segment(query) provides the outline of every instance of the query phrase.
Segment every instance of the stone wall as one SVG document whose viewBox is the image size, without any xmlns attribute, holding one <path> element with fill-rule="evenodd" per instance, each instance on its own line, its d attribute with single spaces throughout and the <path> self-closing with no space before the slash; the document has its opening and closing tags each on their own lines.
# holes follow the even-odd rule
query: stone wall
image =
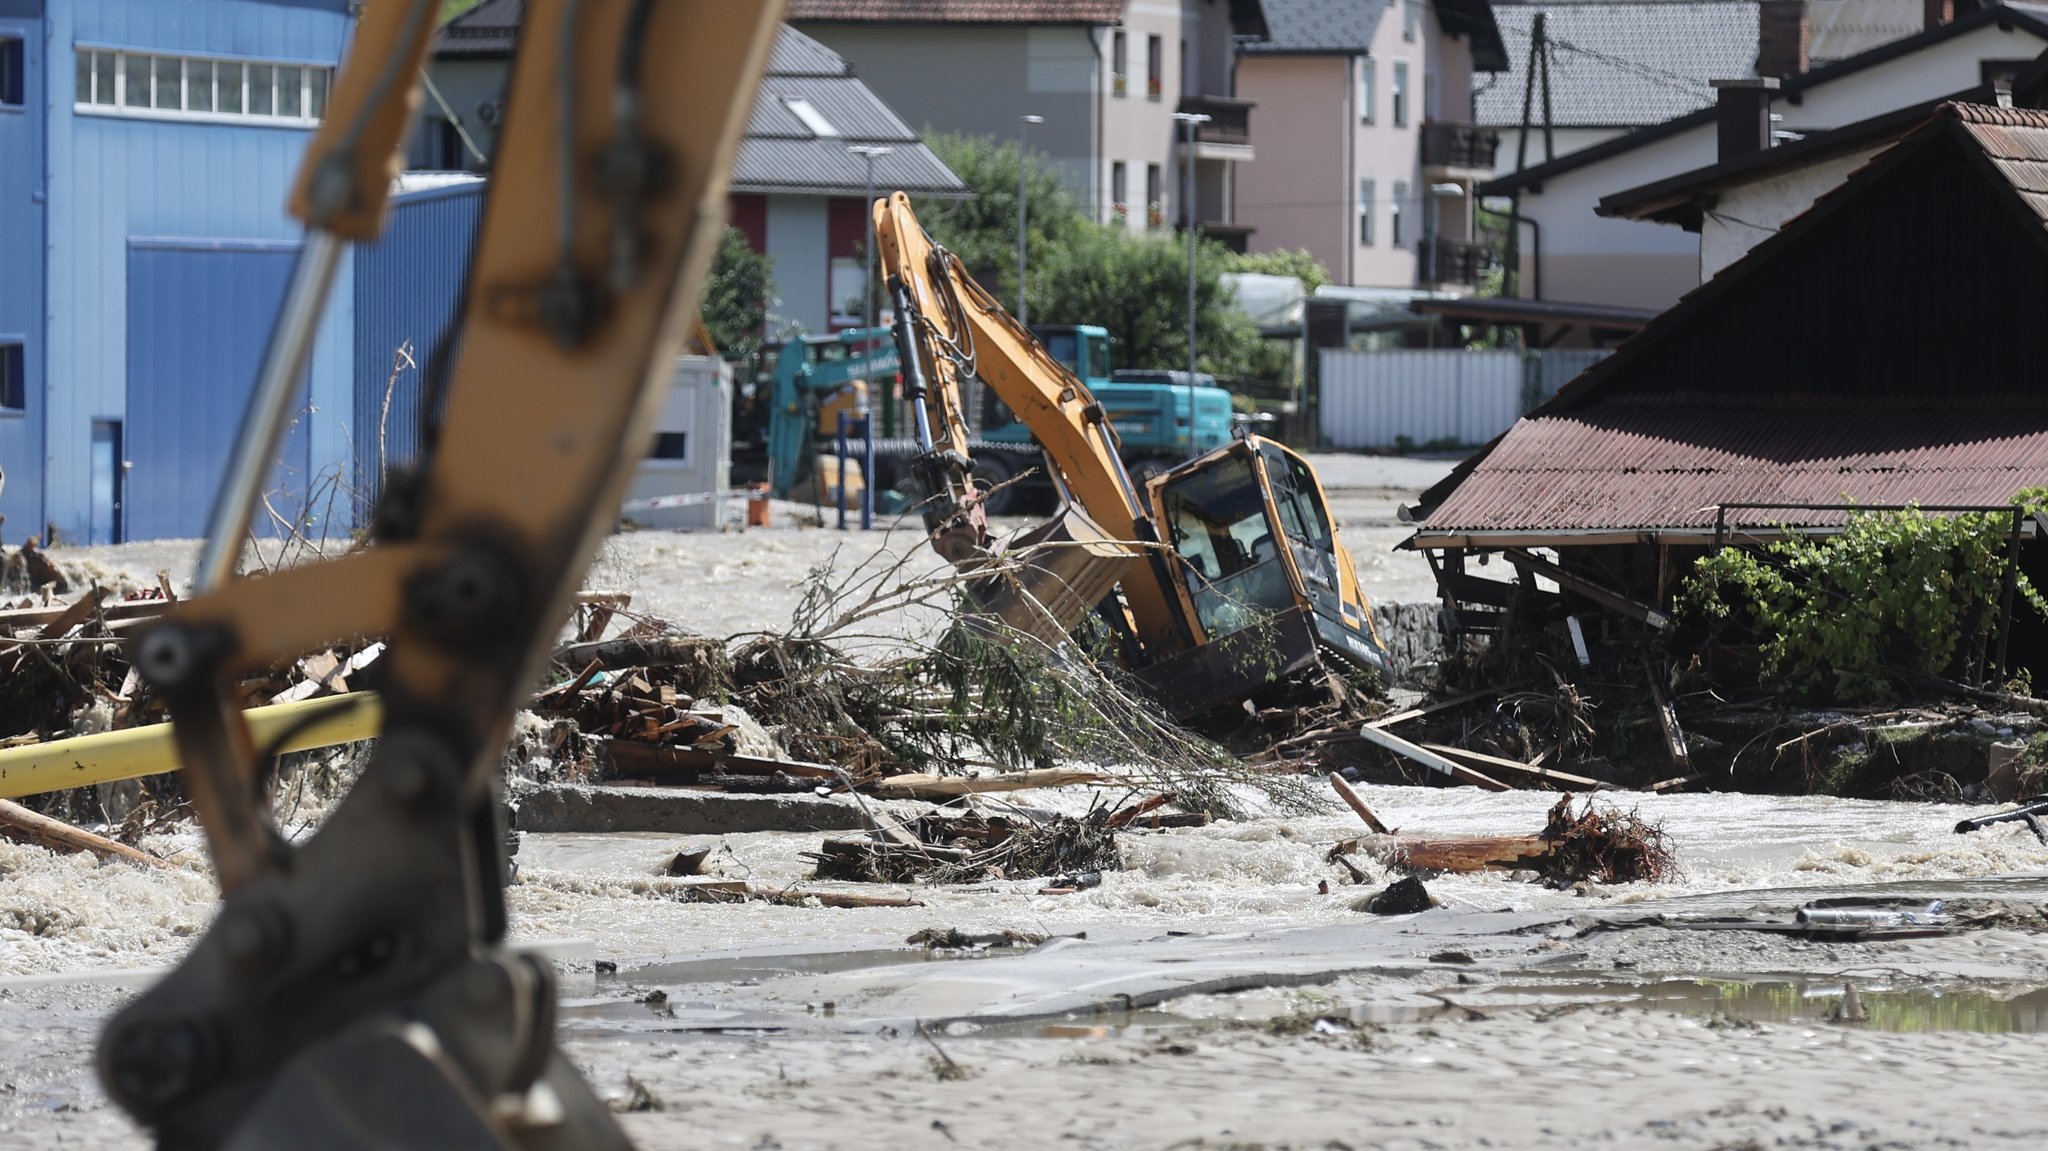
<svg viewBox="0 0 2048 1151">
<path fill-rule="evenodd" d="M 1391 659 L 1397 675 L 1405 675 L 1418 664 L 1435 663 L 1440 659 L 1442 638 L 1439 623 L 1439 600 L 1400 603 L 1375 603 L 1373 610 L 1374 626 Z"/>
</svg>

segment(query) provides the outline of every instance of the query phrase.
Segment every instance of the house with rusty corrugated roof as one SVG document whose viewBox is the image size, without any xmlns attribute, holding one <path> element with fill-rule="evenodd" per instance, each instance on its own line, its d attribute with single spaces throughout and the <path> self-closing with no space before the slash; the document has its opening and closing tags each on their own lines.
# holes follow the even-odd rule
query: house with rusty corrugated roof
<svg viewBox="0 0 2048 1151">
<path fill-rule="evenodd" d="M 875 187 L 926 196 L 961 196 L 965 186 L 839 54 L 786 24 L 779 33 L 734 168 L 729 202 L 730 222 L 745 233 L 754 249 L 773 258 L 779 299 L 770 322 L 792 321 L 811 333 L 857 326 L 867 217 L 863 204 L 869 162 L 853 148 L 880 149 L 873 162 Z M 502 116 L 505 83 L 525 13 L 525 0 L 488 0 L 444 26 L 435 42 L 430 78 L 433 82 L 411 141 L 408 163 L 413 169 L 486 171 Z"/>
<path fill-rule="evenodd" d="M 1694 561 L 1719 544 L 1840 530 L 1854 506 L 2005 507 L 2024 489 L 2048 485 L 2048 332 L 2038 319 L 2048 312 L 2048 111 L 1948 102 L 1803 214 L 1684 299 L 1464 463 L 1408 513 L 1420 526 L 1405 546 L 1429 553 L 1447 603 L 1472 630 L 1495 628 L 1520 590 L 1552 597 L 1535 579 L 1554 582 L 1566 606 L 1576 603 L 1654 623 Z M 1479 576 L 1474 560 L 1502 557 L 1521 575 L 1515 585 Z M 2045 559 L 2028 543 L 2026 568 Z"/>
</svg>

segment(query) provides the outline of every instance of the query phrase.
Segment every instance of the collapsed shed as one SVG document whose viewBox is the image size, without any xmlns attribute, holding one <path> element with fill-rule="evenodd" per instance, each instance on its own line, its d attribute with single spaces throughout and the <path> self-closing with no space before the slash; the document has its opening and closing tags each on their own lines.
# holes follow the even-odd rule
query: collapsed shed
<svg viewBox="0 0 2048 1151">
<path fill-rule="evenodd" d="M 1409 514 L 1421 526 L 1405 545 L 1428 554 L 1455 627 L 1471 633 L 1498 633 L 1514 606 L 1664 627 L 1676 587 L 1697 559 L 1722 543 L 1839 532 L 1856 508 L 2007 509 L 2020 491 L 2048 484 L 2048 330 L 2039 321 L 2048 311 L 2048 112 L 1951 102 L 1825 197 L 1661 316 L 1431 488 Z M 2014 615 L 2009 666 L 2048 665 L 2048 631 Z M 2032 522 L 2012 514 L 2022 571 L 2048 566 Z M 1511 583 L 1478 575 L 1473 566 L 1499 556 L 1520 575 Z"/>
</svg>

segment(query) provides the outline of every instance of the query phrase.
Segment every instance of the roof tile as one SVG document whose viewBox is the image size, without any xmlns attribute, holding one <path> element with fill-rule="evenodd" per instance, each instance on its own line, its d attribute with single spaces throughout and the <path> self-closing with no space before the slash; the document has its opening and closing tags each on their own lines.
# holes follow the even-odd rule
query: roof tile
<svg viewBox="0 0 2048 1151">
<path fill-rule="evenodd" d="M 1270 34 L 1266 41 L 1243 44 L 1242 50 L 1247 53 L 1315 53 L 1364 52 L 1369 48 L 1387 5 L 1358 0 L 1263 0 Z"/>
<path fill-rule="evenodd" d="M 1508 125 L 1521 123 L 1535 15 L 1545 14 L 1549 42 L 1553 123 L 1560 127 L 1649 125 L 1713 104 L 1709 80 L 1752 75 L 1757 61 L 1758 6 L 1755 0 L 1561 0 L 1541 3 L 1496 2 L 1492 9 L 1505 45 L 1510 69 L 1474 93 L 1479 124 Z M 1536 93 L 1536 118 L 1542 120 L 1540 84 Z"/>
</svg>

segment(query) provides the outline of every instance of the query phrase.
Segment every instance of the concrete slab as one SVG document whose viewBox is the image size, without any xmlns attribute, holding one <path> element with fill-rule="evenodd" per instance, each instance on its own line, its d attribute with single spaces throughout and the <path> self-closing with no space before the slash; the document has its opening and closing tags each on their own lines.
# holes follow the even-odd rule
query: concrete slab
<svg viewBox="0 0 2048 1151">
<path fill-rule="evenodd" d="M 862 826 L 861 811 L 854 801 L 843 796 L 789 795 L 740 795 L 678 788 L 607 785 L 554 785 L 519 796 L 518 830 L 538 832 L 659 832 L 683 835 L 711 835 L 753 832 L 817 832 L 857 830 Z"/>
</svg>

